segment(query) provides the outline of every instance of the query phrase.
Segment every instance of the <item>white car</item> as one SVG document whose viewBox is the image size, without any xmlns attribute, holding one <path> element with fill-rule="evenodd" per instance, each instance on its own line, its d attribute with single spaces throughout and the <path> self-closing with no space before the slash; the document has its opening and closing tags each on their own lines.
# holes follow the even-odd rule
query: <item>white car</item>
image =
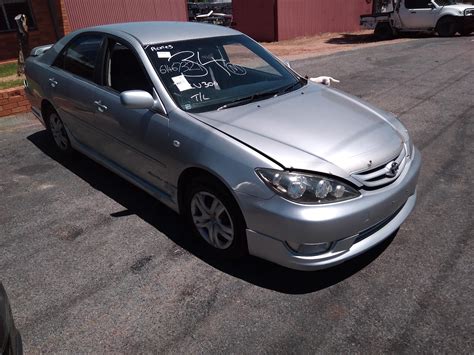
<svg viewBox="0 0 474 355">
<path fill-rule="evenodd" d="M 457 33 L 464 35 L 468 35 L 474 31 L 474 5 L 461 4 L 454 0 L 374 0 L 373 14 L 361 16 L 361 26 L 375 30 L 375 35 L 381 39 L 387 39 L 401 32 L 422 31 L 435 31 L 442 37 L 448 37 L 453 36 Z"/>
</svg>

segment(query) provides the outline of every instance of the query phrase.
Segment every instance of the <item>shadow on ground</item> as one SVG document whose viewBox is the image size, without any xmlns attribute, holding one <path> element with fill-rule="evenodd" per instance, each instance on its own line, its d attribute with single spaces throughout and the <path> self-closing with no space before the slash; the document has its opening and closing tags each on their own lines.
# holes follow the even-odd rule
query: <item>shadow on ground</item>
<svg viewBox="0 0 474 355">
<path fill-rule="evenodd" d="M 340 45 L 361 44 L 378 42 L 385 41 L 391 41 L 389 40 L 381 40 L 376 37 L 373 33 L 367 34 L 355 34 L 347 33 L 342 35 L 339 37 L 327 39 L 326 43 L 331 44 Z M 409 38 L 414 39 L 419 38 L 423 38 L 438 37 L 432 33 L 426 32 L 415 32 L 411 33 L 407 33 L 401 34 L 393 39 L 398 39 Z"/>
<path fill-rule="evenodd" d="M 30 135 L 26 138 L 47 155 L 95 188 L 125 207 L 123 211 L 111 211 L 110 216 L 117 218 L 129 215 L 136 215 L 163 233 L 175 243 L 208 264 L 226 273 L 258 286 L 284 293 L 293 294 L 301 294 L 313 292 L 329 287 L 342 281 L 361 270 L 377 258 L 391 243 L 396 233 L 379 245 L 363 255 L 330 269 L 312 272 L 302 272 L 291 270 L 251 256 L 246 257 L 240 260 L 225 260 L 215 257 L 204 243 L 191 237 L 191 233 L 185 226 L 180 216 L 140 189 L 85 156 L 78 153 L 71 159 L 64 159 L 58 153 L 47 132 L 43 130 Z"/>
</svg>

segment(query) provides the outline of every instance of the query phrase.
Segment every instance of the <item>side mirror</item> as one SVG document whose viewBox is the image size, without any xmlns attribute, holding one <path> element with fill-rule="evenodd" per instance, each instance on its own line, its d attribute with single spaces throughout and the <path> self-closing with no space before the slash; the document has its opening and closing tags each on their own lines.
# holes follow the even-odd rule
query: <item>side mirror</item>
<svg viewBox="0 0 474 355">
<path fill-rule="evenodd" d="M 427 7 L 431 9 L 434 9 L 435 7 L 435 5 L 430 1 L 429 3 L 428 1 Z"/>
<path fill-rule="evenodd" d="M 145 91 L 141 90 L 128 90 L 130 91 L 125 91 L 120 94 L 120 99 L 123 106 L 130 109 L 152 109 L 154 106 L 154 100 L 151 94 Z"/>
</svg>

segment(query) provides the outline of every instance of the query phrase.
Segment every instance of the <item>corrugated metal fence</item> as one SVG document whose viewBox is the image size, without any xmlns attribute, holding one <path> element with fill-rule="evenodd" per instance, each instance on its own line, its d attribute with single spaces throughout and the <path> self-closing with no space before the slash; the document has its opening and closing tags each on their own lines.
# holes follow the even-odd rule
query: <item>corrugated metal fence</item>
<svg viewBox="0 0 474 355">
<path fill-rule="evenodd" d="M 276 0 L 233 0 L 232 4 L 234 21 L 236 29 L 259 41 L 271 42 L 276 40 L 276 34 L 275 30 L 276 20 Z"/>
<path fill-rule="evenodd" d="M 278 40 L 282 40 L 309 35 L 327 32 L 354 31 L 360 29 L 360 15 L 370 13 L 372 7 L 372 3 L 365 0 L 278 0 Z"/>
<path fill-rule="evenodd" d="M 328 32 L 355 31 L 359 29 L 360 15 L 371 13 L 372 5 L 372 0 L 233 0 L 233 7 L 234 19 L 237 29 L 260 41 L 273 41 L 282 40 Z"/>
<path fill-rule="evenodd" d="M 141 21 L 157 21 L 162 20 L 183 21 L 187 21 L 188 17 L 187 12 L 187 0 L 83 0 L 79 1 L 75 0 L 64 0 L 67 13 L 71 28 L 73 30 L 90 26 L 122 22 Z"/>
</svg>

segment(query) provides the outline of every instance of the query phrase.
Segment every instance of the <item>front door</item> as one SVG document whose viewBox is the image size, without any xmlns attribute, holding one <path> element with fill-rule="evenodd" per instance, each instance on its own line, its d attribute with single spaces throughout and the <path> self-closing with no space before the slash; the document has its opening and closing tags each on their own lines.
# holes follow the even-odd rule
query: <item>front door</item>
<svg viewBox="0 0 474 355">
<path fill-rule="evenodd" d="M 132 49 L 112 39 L 108 39 L 108 43 L 103 66 L 102 84 L 95 94 L 94 100 L 96 104 L 95 121 L 94 126 L 103 136 L 102 153 L 105 157 L 134 175 L 151 184 L 166 193 L 167 191 L 166 176 L 167 166 L 165 158 L 170 147 L 167 117 L 147 109 L 128 109 L 121 104 L 120 93 L 129 90 L 144 90 L 155 96 L 151 82 L 142 64 Z"/>
<path fill-rule="evenodd" d="M 403 4 L 401 4 L 399 12 L 401 21 L 404 29 L 417 30 L 426 30 L 434 28 L 436 24 L 436 21 L 439 10 L 430 0 L 404 0 Z"/>
</svg>

